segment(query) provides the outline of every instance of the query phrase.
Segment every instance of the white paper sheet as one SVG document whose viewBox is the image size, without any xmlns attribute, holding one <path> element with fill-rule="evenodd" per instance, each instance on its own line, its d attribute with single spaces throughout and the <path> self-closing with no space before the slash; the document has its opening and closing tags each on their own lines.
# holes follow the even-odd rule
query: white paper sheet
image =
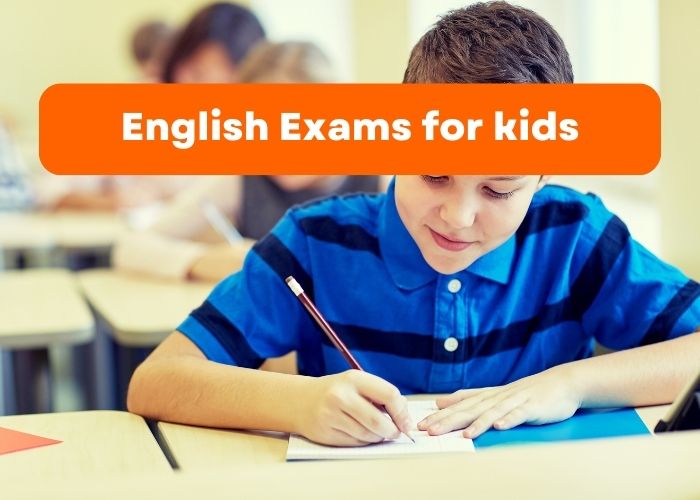
<svg viewBox="0 0 700 500">
<path fill-rule="evenodd" d="M 360 447 L 338 447 L 326 446 L 314 443 L 298 435 L 291 435 L 286 457 L 287 461 L 300 460 L 355 459 L 391 458 L 424 454 L 436 454 L 460 452 L 474 452 L 474 446 L 472 440 L 463 437 L 461 430 L 438 436 L 429 436 L 426 432 L 415 430 L 410 433 L 416 442 L 411 442 L 404 434 L 398 439 Z M 434 401 L 409 401 L 409 412 L 416 423 L 437 410 Z"/>
</svg>

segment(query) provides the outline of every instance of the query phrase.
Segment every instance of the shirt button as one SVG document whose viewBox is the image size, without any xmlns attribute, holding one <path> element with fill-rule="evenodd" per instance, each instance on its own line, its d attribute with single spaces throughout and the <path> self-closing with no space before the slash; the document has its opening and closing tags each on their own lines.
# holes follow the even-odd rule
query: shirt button
<svg viewBox="0 0 700 500">
<path fill-rule="evenodd" d="M 461 288 L 461 282 L 457 279 L 453 279 L 448 282 L 448 286 L 447 287 L 450 293 L 457 293 Z"/>
<path fill-rule="evenodd" d="M 459 343 L 457 339 L 453 337 L 448 337 L 444 342 L 444 347 L 446 351 L 450 352 L 454 352 L 458 347 Z"/>
</svg>

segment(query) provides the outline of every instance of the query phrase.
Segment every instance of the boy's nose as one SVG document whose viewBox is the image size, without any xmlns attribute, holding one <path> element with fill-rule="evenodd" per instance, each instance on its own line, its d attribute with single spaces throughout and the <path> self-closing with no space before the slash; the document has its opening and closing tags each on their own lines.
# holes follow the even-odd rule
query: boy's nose
<svg viewBox="0 0 700 500">
<path fill-rule="evenodd" d="M 440 215 L 443 220 L 453 228 L 461 228 L 470 227 L 474 224 L 478 211 L 477 203 L 472 200 L 463 198 L 461 199 L 454 199 L 443 204 L 440 210 Z"/>
</svg>

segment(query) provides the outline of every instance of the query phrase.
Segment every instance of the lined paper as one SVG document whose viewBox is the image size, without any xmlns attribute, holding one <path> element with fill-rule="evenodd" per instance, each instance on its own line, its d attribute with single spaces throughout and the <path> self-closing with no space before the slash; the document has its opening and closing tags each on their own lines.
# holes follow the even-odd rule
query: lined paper
<svg viewBox="0 0 700 500">
<path fill-rule="evenodd" d="M 420 431 L 416 429 L 410 432 L 416 443 L 411 442 L 406 436 L 402 435 L 397 439 L 360 447 L 336 447 L 317 444 L 297 435 L 291 435 L 286 457 L 287 461 L 303 460 L 360 459 L 394 458 L 404 456 L 410 456 L 426 454 L 462 453 L 475 451 L 473 441 L 464 437 L 461 430 L 438 436 L 430 436 L 424 431 Z M 433 401 L 410 401 L 408 405 L 409 411 L 415 423 L 438 410 Z"/>
</svg>

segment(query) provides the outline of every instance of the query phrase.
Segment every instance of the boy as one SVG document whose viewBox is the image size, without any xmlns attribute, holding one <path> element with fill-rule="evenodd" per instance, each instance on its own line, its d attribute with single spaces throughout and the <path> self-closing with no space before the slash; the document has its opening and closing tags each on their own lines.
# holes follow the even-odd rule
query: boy
<svg viewBox="0 0 700 500">
<path fill-rule="evenodd" d="M 401 392 L 454 393 L 436 400 L 440 409 L 417 425 L 434 435 L 461 428 L 472 439 L 489 428 L 507 429 L 524 422 L 543 423 L 566 419 L 582 406 L 636 406 L 670 402 L 699 365 L 700 326 L 700 287 L 632 241 L 625 226 L 593 196 L 546 185 L 546 176 L 398 176 L 385 195 L 333 198 L 291 210 L 250 253 L 242 271 L 221 282 L 205 302 L 135 371 L 127 401 L 131 411 L 155 418 L 207 426 L 270 429 L 295 432 L 324 444 L 360 445 L 394 437 L 412 426 Z M 420 40 L 411 54 L 405 82 L 573 82 L 571 66 L 561 39 L 547 22 L 529 10 L 500 2 L 474 5 L 450 13 Z M 283 281 L 294 275 L 369 374 L 352 370 L 312 321 Z M 301 376 L 255 371 L 263 360 L 297 349 Z M 589 359 L 594 338 L 610 348 L 629 350 Z M 386 406 L 395 426 L 371 402 Z"/>
</svg>

